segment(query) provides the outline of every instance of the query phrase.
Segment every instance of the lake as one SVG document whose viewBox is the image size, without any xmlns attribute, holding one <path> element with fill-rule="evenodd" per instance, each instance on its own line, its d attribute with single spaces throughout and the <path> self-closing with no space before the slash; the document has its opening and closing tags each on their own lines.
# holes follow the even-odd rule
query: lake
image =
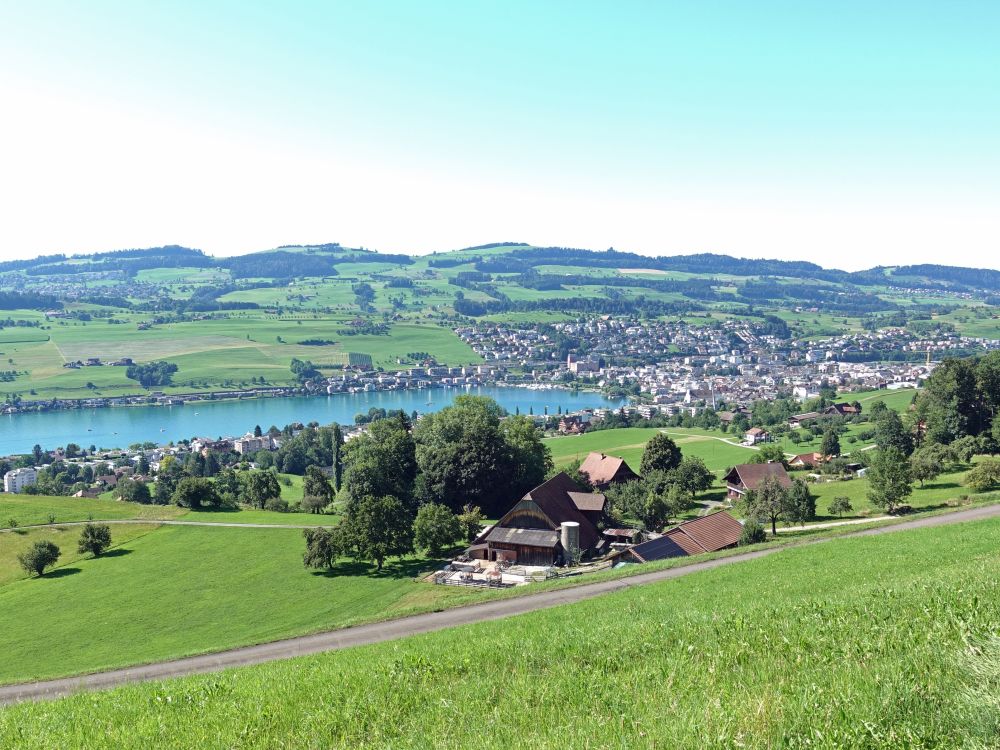
<svg viewBox="0 0 1000 750">
<path fill-rule="evenodd" d="M 211 437 L 245 434 L 259 424 L 265 432 L 272 424 L 280 427 L 295 422 L 307 422 L 353 424 L 355 415 L 375 407 L 423 412 L 435 411 L 449 405 L 456 396 L 466 393 L 491 397 L 510 412 L 543 414 L 547 406 L 549 414 L 599 407 L 614 407 L 623 403 L 592 392 L 575 393 L 565 390 L 535 390 L 505 387 L 454 387 L 417 390 L 387 391 L 308 397 L 250 399 L 241 401 L 195 402 L 180 406 L 144 407 L 125 407 L 28 413 L 0 416 L 0 455 L 29 452 L 36 443 L 48 450 L 73 442 L 85 448 L 94 445 L 100 448 L 126 447 L 132 444 L 149 441 L 161 443 L 195 437 Z"/>
</svg>

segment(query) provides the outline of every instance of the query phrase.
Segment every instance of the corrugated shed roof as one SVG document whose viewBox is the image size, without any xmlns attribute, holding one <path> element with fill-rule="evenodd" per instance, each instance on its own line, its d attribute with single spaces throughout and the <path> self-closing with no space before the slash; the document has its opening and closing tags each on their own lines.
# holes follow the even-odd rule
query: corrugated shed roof
<svg viewBox="0 0 1000 750">
<path fill-rule="evenodd" d="M 642 562 L 649 562 L 662 559 L 685 556 L 690 554 L 673 539 L 668 536 L 663 536 L 632 547 L 626 553 L 630 552 Z"/>
<path fill-rule="evenodd" d="M 559 541 L 559 532 L 535 529 L 511 528 L 496 527 L 486 537 L 486 541 L 504 543 L 517 544 L 540 547 L 553 548 Z"/>
</svg>

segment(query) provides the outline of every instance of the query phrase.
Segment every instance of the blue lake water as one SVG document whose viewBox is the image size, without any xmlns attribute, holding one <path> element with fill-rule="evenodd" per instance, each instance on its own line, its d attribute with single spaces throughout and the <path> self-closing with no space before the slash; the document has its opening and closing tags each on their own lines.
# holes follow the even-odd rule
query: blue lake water
<svg viewBox="0 0 1000 750">
<path fill-rule="evenodd" d="M 29 413 L 0 416 L 0 455 L 29 452 L 36 443 L 49 450 L 74 442 L 85 448 L 94 445 L 99 448 L 126 447 L 130 444 L 149 441 L 161 443 L 195 437 L 215 438 L 226 435 L 241 435 L 259 425 L 266 431 L 271 424 L 280 427 L 293 422 L 307 422 L 353 424 L 355 415 L 375 407 L 425 413 L 446 407 L 456 396 L 466 393 L 491 397 L 510 412 L 543 414 L 547 408 L 549 414 L 589 408 L 618 406 L 621 402 L 607 399 L 599 393 L 495 387 L 456 387 L 420 390 L 388 391 L 309 397 L 276 398 L 190 403 L 182 406 L 110 408 Z"/>
</svg>

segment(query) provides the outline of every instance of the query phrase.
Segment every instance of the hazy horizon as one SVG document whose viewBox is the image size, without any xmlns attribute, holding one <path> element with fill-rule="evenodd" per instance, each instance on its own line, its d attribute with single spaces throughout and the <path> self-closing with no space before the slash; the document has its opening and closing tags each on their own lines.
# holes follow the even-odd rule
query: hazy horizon
<svg viewBox="0 0 1000 750">
<path fill-rule="evenodd" d="M 774 0 L 713 8 L 698 4 L 497 3 L 247 4 L 179 2 L 162 6 L 101 0 L 83 6 L 63 0 L 0 7 L 0 91 L 6 104 L 0 135 L 7 147 L 0 189 L 0 259 L 175 243 L 229 256 L 289 243 L 289 237 L 331 237 L 343 244 L 418 255 L 511 236 L 542 245 L 624 249 L 655 256 L 711 252 L 743 257 L 803 260 L 844 270 L 925 262 L 985 267 L 1000 255 L 1000 27 L 1000 4 L 986 2 L 807 5 Z"/>
</svg>

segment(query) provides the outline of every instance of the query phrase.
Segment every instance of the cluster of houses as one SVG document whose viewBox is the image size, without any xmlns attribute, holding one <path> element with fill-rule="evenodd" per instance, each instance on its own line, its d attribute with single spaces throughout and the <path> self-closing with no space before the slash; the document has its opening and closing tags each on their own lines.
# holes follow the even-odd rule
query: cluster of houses
<svg viewBox="0 0 1000 750">
<path fill-rule="evenodd" d="M 622 458 L 592 451 L 578 469 L 594 489 L 585 492 L 563 471 L 526 493 L 494 524 L 484 529 L 460 558 L 435 576 L 436 582 L 466 585 L 512 585 L 530 580 L 532 569 L 543 569 L 571 564 L 584 560 L 601 560 L 613 564 L 639 563 L 717 551 L 737 546 L 742 533 L 742 524 L 726 511 L 721 510 L 686 521 L 662 533 L 632 528 L 618 528 L 610 515 L 605 491 L 614 484 L 636 480 L 637 476 Z M 791 487 L 791 480 L 781 463 L 737 465 L 726 477 L 728 496 L 734 501 L 758 487 L 766 477 L 773 477 L 785 487 Z"/>
</svg>

